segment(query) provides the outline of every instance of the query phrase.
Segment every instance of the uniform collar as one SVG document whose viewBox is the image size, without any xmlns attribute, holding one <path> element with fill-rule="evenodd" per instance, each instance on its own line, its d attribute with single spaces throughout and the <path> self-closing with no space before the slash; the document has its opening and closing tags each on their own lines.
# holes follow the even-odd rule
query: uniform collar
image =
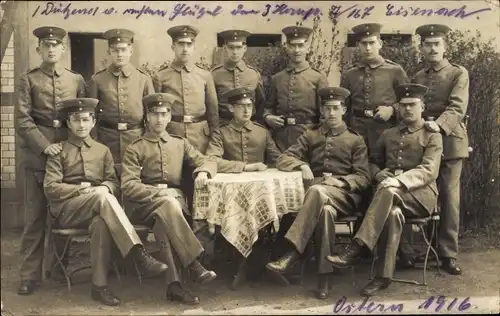
<svg viewBox="0 0 500 316">
<path fill-rule="evenodd" d="M 445 58 L 441 60 L 441 61 L 434 65 L 430 65 L 429 63 L 427 70 L 428 73 L 431 69 L 437 72 L 439 71 L 450 64 L 448 60 Z"/>
<path fill-rule="evenodd" d="M 177 71 L 180 72 L 183 68 L 189 72 L 191 72 L 192 71 L 194 66 L 195 66 L 194 63 L 190 62 L 189 62 L 186 64 L 184 64 L 178 61 L 174 60 L 171 64 L 171 67 Z"/>
<path fill-rule="evenodd" d="M 92 139 L 89 135 L 86 139 L 83 139 L 83 140 L 77 137 L 72 133 L 70 131 L 68 138 L 68 142 L 80 148 L 85 144 L 87 147 L 91 147 L 92 143 Z"/>
<path fill-rule="evenodd" d="M 378 67 L 384 64 L 385 63 L 385 59 L 381 56 L 377 56 L 377 57 L 371 60 L 364 62 L 357 63 L 359 68 L 365 68 L 363 67 L 368 66 L 373 69 Z"/>
<path fill-rule="evenodd" d="M 61 76 L 65 68 L 61 65 L 58 63 L 55 64 L 53 68 L 51 65 L 44 63 L 42 63 L 39 68 L 45 73 L 50 76 L 51 76 L 54 74 L 59 77 L 60 76 Z"/>
<path fill-rule="evenodd" d="M 286 68 L 288 72 L 292 72 L 290 71 L 294 70 L 296 74 L 297 73 L 301 72 L 309 68 L 310 66 L 308 62 L 306 61 L 305 61 L 301 63 L 295 66 L 296 67 L 290 66 Z"/>
<path fill-rule="evenodd" d="M 243 126 L 240 126 L 236 125 L 236 123 L 234 119 L 232 119 L 229 124 L 230 127 L 235 130 L 239 132 L 240 132 L 244 129 L 251 131 L 253 129 L 254 125 L 252 121 L 250 121 L 246 122 Z"/>
<path fill-rule="evenodd" d="M 320 128 L 322 134 L 326 135 L 327 133 L 331 131 L 332 135 L 332 136 L 336 136 L 346 131 L 347 130 L 347 126 L 344 121 L 342 123 L 335 127 L 331 128 L 325 123 L 322 124 Z"/>
<path fill-rule="evenodd" d="M 423 118 L 412 127 L 408 126 L 403 122 L 402 121 L 399 125 L 400 132 L 401 131 L 405 129 L 408 129 L 409 132 L 412 133 L 419 130 L 424 126 L 425 121 Z"/>
<path fill-rule="evenodd" d="M 168 132 L 165 131 L 162 135 L 159 136 L 149 131 L 148 131 L 144 134 L 143 138 L 151 142 L 158 142 L 160 139 L 164 141 L 164 142 L 168 142 L 168 139 L 169 141 L 171 137 Z"/>
<path fill-rule="evenodd" d="M 111 64 L 108 68 L 110 72 L 114 75 L 118 77 L 121 73 L 122 74 L 126 77 L 129 77 L 131 74 L 132 68 L 131 64 L 124 65 L 123 67 L 119 68 Z"/>
<path fill-rule="evenodd" d="M 228 70 L 233 71 L 236 69 L 240 70 L 242 72 L 245 70 L 246 66 L 245 62 L 241 60 L 239 62 L 235 64 L 229 63 L 226 61 L 224 64 L 224 68 L 226 68 Z"/>
</svg>

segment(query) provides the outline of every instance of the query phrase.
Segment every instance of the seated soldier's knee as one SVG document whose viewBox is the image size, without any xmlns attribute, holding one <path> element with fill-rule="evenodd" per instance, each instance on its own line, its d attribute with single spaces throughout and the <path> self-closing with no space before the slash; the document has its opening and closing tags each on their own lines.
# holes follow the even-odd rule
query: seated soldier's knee
<svg viewBox="0 0 500 316">
<path fill-rule="evenodd" d="M 323 211 L 325 215 L 328 214 L 328 215 L 334 217 L 332 218 L 337 218 L 337 211 L 333 206 L 329 205 L 325 205 L 323 208 Z"/>
<path fill-rule="evenodd" d="M 324 187 L 323 186 L 319 184 L 315 184 L 310 187 L 309 188 L 306 193 L 306 195 L 312 195 L 317 196 L 321 195 L 324 191 Z"/>
<path fill-rule="evenodd" d="M 178 200 L 174 197 L 167 196 L 163 196 L 160 198 L 160 202 L 161 206 L 155 211 L 158 214 L 160 214 L 168 216 L 183 215 L 182 210 L 182 208 Z"/>
<path fill-rule="evenodd" d="M 108 229 L 107 225 L 101 216 L 97 215 L 98 216 L 94 216 L 89 226 L 89 229 L 90 233 L 97 231 L 101 232 L 104 231 L 108 231 Z"/>
</svg>

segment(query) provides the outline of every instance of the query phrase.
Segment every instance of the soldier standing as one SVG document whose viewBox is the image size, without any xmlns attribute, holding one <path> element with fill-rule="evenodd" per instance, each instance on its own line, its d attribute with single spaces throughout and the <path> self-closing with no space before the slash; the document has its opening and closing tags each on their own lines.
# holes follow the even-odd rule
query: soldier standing
<svg viewBox="0 0 500 316">
<path fill-rule="evenodd" d="M 166 294 L 167 299 L 178 301 L 189 304 L 199 304 L 199 298 L 195 296 L 182 287 L 180 268 L 187 268 L 198 283 L 205 283 L 213 280 L 216 276 L 215 272 L 206 270 L 198 260 L 204 250 L 186 221 L 184 214 L 190 215 L 183 192 L 180 187 L 183 167 L 188 164 L 195 168 L 191 176 L 195 181 L 195 187 L 201 187 L 205 185 L 209 175 L 213 178 L 217 171 L 216 163 L 204 156 L 185 139 L 179 136 L 169 134 L 165 129 L 170 121 L 172 104 L 176 103 L 176 97 L 165 93 L 155 93 L 144 98 L 143 102 L 147 112 L 147 132 L 140 138 L 127 147 L 123 160 L 123 170 L 121 178 L 122 193 L 135 203 L 134 211 L 131 215 L 132 221 L 139 221 L 152 226 L 155 237 L 160 244 L 160 255 L 162 259 L 169 267 L 166 276 L 167 289 Z"/>
<path fill-rule="evenodd" d="M 126 147 L 134 140 L 141 136 L 144 131 L 143 120 L 145 115 L 142 104 L 142 97 L 154 92 L 152 81 L 149 75 L 133 66 L 130 61 L 133 51 L 134 32 L 126 29 L 112 29 L 105 32 L 103 36 L 108 40 L 108 53 L 112 63 L 106 68 L 96 73 L 91 79 L 87 86 L 87 97 L 99 99 L 97 130 L 97 139 L 105 145 L 110 148 L 119 176 L 121 161 Z"/>
<path fill-rule="evenodd" d="M 310 66 L 306 60 L 306 56 L 310 48 L 309 38 L 312 32 L 311 28 L 299 26 L 289 26 L 282 30 L 286 37 L 286 51 L 289 58 L 289 64 L 287 68 L 272 76 L 271 81 L 270 95 L 263 115 L 266 123 L 272 130 L 274 139 L 280 151 L 284 151 L 296 142 L 298 138 L 305 130 L 313 127 L 320 119 L 320 99 L 316 90 L 329 86 L 325 75 Z M 276 249 L 280 249 L 280 243 L 293 220 L 293 215 L 285 214 L 282 219 L 277 237 Z"/>
<path fill-rule="evenodd" d="M 19 103 L 16 109 L 16 130 L 22 140 L 21 151 L 22 162 L 25 173 L 24 181 L 25 219 L 23 234 L 21 238 L 21 252 L 23 259 L 20 270 L 21 284 L 18 290 L 19 295 L 28 295 L 34 292 L 42 276 L 42 266 L 44 255 L 44 237 L 47 214 L 47 204 L 43 189 L 43 183 L 46 160 L 48 156 L 58 155 L 62 148 L 60 142 L 67 138 L 67 130 L 58 116 L 56 104 L 66 99 L 84 96 L 85 81 L 81 75 L 63 67 L 60 63 L 61 57 L 65 50 L 63 40 L 67 32 L 59 27 L 48 26 L 35 29 L 33 33 L 38 39 L 37 53 L 41 56 L 42 62 L 40 66 L 20 77 L 20 86 Z"/>
<path fill-rule="evenodd" d="M 421 115 L 424 109 L 423 97 L 428 87 L 416 84 L 405 84 L 396 88 L 399 104 L 400 124 L 383 132 L 370 154 L 371 171 L 378 186 L 360 227 L 348 248 L 335 256 L 328 256 L 327 259 L 334 267 L 341 268 L 352 265 L 359 261 L 362 249 L 367 248 L 372 252 L 377 245 L 377 265 L 375 278 L 362 290 L 361 295 L 370 296 L 389 286 L 392 280 L 395 267 L 396 255 L 406 217 L 428 217 L 434 210 L 437 200 L 437 189 L 436 182 L 443 146 L 442 138 L 439 133 L 431 131 L 424 127 L 425 122 Z"/>
<path fill-rule="evenodd" d="M 68 140 L 62 143 L 62 149 L 59 154 L 49 157 L 46 166 L 46 174 L 44 180 L 44 188 L 50 207 L 50 213 L 54 224 L 61 228 L 80 228 L 84 226 L 89 226 L 90 236 L 90 257 L 92 269 L 92 284 L 91 295 L 92 299 L 99 301 L 106 305 L 115 306 L 120 304 L 120 300 L 108 289 L 107 282 L 108 269 L 111 258 L 111 239 L 115 242 L 123 257 L 132 254 L 144 274 L 152 276 L 162 273 L 167 269 L 167 265 L 156 260 L 147 253 L 140 239 L 115 196 L 119 190 L 119 185 L 114 166 L 113 158 L 108 148 L 92 139 L 90 133 L 95 124 L 95 110 L 99 100 L 90 98 L 67 99 L 61 103 L 61 118 L 66 120 L 69 130 Z"/>
<path fill-rule="evenodd" d="M 307 191 L 304 202 L 295 220 L 285 236 L 289 243 L 287 253 L 277 260 L 267 264 L 266 268 L 281 278 L 281 274 L 289 270 L 304 257 L 305 250 L 310 238 L 314 237 L 317 250 L 316 255 L 316 260 L 318 267 L 318 279 L 317 298 L 322 299 L 326 298 L 332 285 L 330 279 L 333 269 L 331 265 L 326 261 L 326 256 L 332 252 L 335 244 L 335 220 L 339 217 L 346 216 L 355 212 L 361 200 L 361 194 L 370 184 L 367 148 L 362 137 L 352 130 L 348 129 L 342 118 L 346 111 L 344 103 L 349 94 L 347 89 L 336 87 L 330 87 L 317 90 L 323 101 L 321 109 L 325 122 L 300 136 L 296 144 L 288 148 L 278 159 L 278 168 L 285 171 L 302 170 L 304 180 L 313 184 Z"/>
<path fill-rule="evenodd" d="M 247 49 L 246 40 L 250 33 L 243 30 L 227 30 L 220 33 L 220 35 L 224 40 L 224 50 L 227 54 L 227 58 L 224 63 L 213 68 L 211 72 L 213 77 L 219 101 L 219 116 L 222 124 L 230 121 L 233 117 L 228 108 L 228 102 L 224 97 L 225 93 L 233 89 L 241 87 L 249 87 L 253 90 L 255 102 L 255 106 L 252 113 L 252 121 L 261 121 L 264 107 L 265 95 L 261 76 L 258 70 L 245 63 L 243 57 Z"/>
<path fill-rule="evenodd" d="M 386 129 L 394 126 L 397 103 L 395 88 L 399 85 L 409 82 L 406 74 L 401 66 L 380 56 L 379 52 L 382 46 L 382 42 L 380 36 L 381 24 L 373 23 L 368 23 L 355 26 L 351 29 L 355 34 L 361 60 L 346 71 L 342 76 L 340 85 L 352 92 L 348 101 L 348 124 L 364 138 L 370 152 L 382 132 Z"/>
<path fill-rule="evenodd" d="M 462 66 L 449 62 L 444 56 L 446 49 L 445 35 L 451 29 L 444 25 L 429 24 L 418 27 L 416 31 L 421 37 L 421 50 L 427 62 L 428 66 L 417 73 L 412 81 L 429 87 L 429 91 L 425 97 L 426 109 L 422 116 L 427 120 L 426 127 L 443 135 L 443 155 L 438 177 L 439 201 L 441 205 L 438 252 L 443 261 L 443 268 L 452 275 L 461 274 L 462 271 L 457 262 L 459 225 L 460 215 L 460 179 L 463 163 L 463 159 L 468 157 L 468 137 L 464 119 L 467 109 L 469 97 L 469 80 L 468 71 Z"/>
<path fill-rule="evenodd" d="M 172 49 L 175 54 L 174 61 L 167 67 L 160 70 L 155 81 L 155 91 L 169 93 L 175 97 L 175 102 L 172 106 L 172 120 L 167 127 L 168 132 L 185 138 L 198 150 L 203 154 L 206 150 L 211 132 L 219 126 L 218 102 L 214 82 L 210 72 L 201 68 L 194 63 L 192 56 L 195 46 L 195 39 L 199 32 L 197 28 L 187 25 L 170 27 L 167 32 L 172 37 Z"/>
</svg>

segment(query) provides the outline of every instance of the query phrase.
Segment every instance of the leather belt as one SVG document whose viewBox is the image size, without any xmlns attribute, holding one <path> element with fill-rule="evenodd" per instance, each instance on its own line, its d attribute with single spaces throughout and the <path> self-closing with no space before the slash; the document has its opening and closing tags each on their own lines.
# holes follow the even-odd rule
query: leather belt
<svg viewBox="0 0 500 316">
<path fill-rule="evenodd" d="M 315 118 L 305 118 L 291 117 L 287 117 L 285 116 L 284 118 L 285 124 L 283 125 L 287 126 L 291 126 L 299 124 L 315 124 L 319 123 L 319 119 Z"/>
<path fill-rule="evenodd" d="M 172 121 L 182 123 L 196 123 L 204 121 L 208 120 L 207 119 L 206 114 L 204 114 L 200 116 L 196 116 L 186 115 L 185 116 L 179 115 L 172 115 Z"/>
<path fill-rule="evenodd" d="M 182 189 L 178 186 L 172 185 L 165 183 L 145 183 L 145 184 L 153 186 L 157 188 L 164 189 L 170 188 L 175 189 Z"/>
<path fill-rule="evenodd" d="M 62 127 L 62 120 L 58 120 L 56 119 L 54 120 L 42 119 L 34 117 L 33 119 L 36 125 L 39 125 L 49 127 L 58 128 Z"/>
<path fill-rule="evenodd" d="M 363 110 L 353 109 L 352 112 L 353 115 L 357 117 L 373 118 L 375 114 L 375 110 Z"/>
<path fill-rule="evenodd" d="M 98 125 L 105 128 L 113 129 L 121 131 L 137 129 L 143 128 L 143 124 L 141 123 L 137 124 L 121 123 L 112 123 L 104 121 L 98 121 Z"/>
</svg>

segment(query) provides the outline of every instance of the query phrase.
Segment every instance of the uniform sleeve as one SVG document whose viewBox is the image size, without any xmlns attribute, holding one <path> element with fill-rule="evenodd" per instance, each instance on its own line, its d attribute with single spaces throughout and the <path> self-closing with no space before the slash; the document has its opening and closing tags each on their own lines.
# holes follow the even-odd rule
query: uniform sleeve
<svg viewBox="0 0 500 316">
<path fill-rule="evenodd" d="M 240 173 L 244 171 L 245 163 L 238 161 L 232 161 L 224 159 L 224 151 L 223 132 L 221 129 L 217 129 L 212 133 L 210 141 L 207 149 L 205 155 L 208 157 L 212 157 L 216 160 L 217 164 L 217 172 L 226 173 Z"/>
<path fill-rule="evenodd" d="M 196 149 L 186 140 L 184 140 L 184 159 L 186 159 L 191 166 L 197 168 L 193 172 L 193 177 L 194 179 L 199 172 L 207 172 L 211 179 L 217 174 L 217 163 L 215 159 L 204 155 Z"/>
<path fill-rule="evenodd" d="M 15 125 L 17 133 L 22 137 L 28 147 L 36 153 L 42 155 L 44 150 L 51 144 L 47 138 L 40 132 L 31 115 L 33 105 L 31 95 L 31 86 L 29 76 L 25 75 L 20 78 L 20 82 L 18 106 L 16 108 L 16 118 L 17 124 Z"/>
<path fill-rule="evenodd" d="M 412 169 L 405 172 L 395 177 L 397 179 L 410 191 L 430 184 L 436 180 L 438 176 L 441 159 L 442 149 L 443 151 L 442 136 L 438 133 L 432 133 L 429 139 L 429 141 L 425 149 L 421 164 Z"/>
<path fill-rule="evenodd" d="M 258 76 L 257 85 L 255 91 L 255 111 L 256 111 L 255 115 L 255 119 L 258 121 L 262 121 L 263 117 L 266 99 L 263 83 L 262 78 L 259 72 L 257 72 L 257 78 Z"/>
<path fill-rule="evenodd" d="M 118 196 L 119 194 L 119 189 L 120 187 L 118 179 L 116 174 L 114 162 L 112 155 L 109 149 L 107 148 L 106 147 L 106 152 L 104 158 L 104 180 L 102 184 L 100 184 L 105 186 L 109 189 L 111 194 Z"/>
<path fill-rule="evenodd" d="M 318 93 L 317 93 L 319 89 L 328 87 L 328 81 L 326 76 L 322 74 L 321 74 L 319 79 L 318 84 L 316 91 L 316 103 L 319 113 L 319 109 L 321 105 L 321 99 Z"/>
<path fill-rule="evenodd" d="M 349 192 L 360 192 L 365 190 L 370 184 L 370 175 L 368 159 L 368 153 L 366 145 L 364 142 L 363 138 L 359 137 L 352 150 L 352 173 L 346 176 L 339 177 L 340 180 L 344 180 L 349 186 Z"/>
<path fill-rule="evenodd" d="M 278 101 L 277 97 L 276 78 L 275 76 L 272 76 L 271 79 L 269 98 L 265 104 L 265 107 L 263 113 L 263 118 L 264 118 L 268 115 L 274 115 L 276 112 L 276 108 Z"/>
<path fill-rule="evenodd" d="M 307 130 L 298 138 L 296 143 L 284 151 L 279 157 L 277 161 L 277 169 L 284 171 L 293 171 L 297 170 L 300 166 L 304 165 L 308 165 L 308 160 L 309 146 L 309 142 L 307 138 Z"/>
<path fill-rule="evenodd" d="M 467 70 L 463 68 L 460 69 L 462 70 L 455 80 L 450 94 L 448 98 L 448 104 L 445 110 L 436 120 L 436 122 L 444 132 L 445 135 L 450 135 L 456 127 L 463 119 L 467 110 L 469 98 L 469 76 Z"/>
<path fill-rule="evenodd" d="M 141 177 L 141 170 L 142 162 L 139 153 L 133 143 L 126 148 L 122 161 L 121 186 L 121 190 L 123 195 L 128 197 L 131 200 L 137 203 L 145 203 L 152 202 L 154 197 L 158 192 L 158 190 L 151 190 L 153 187 L 143 183 Z"/>
<path fill-rule="evenodd" d="M 214 81 L 212 75 L 209 73 L 207 73 L 206 78 L 205 97 L 207 117 L 208 122 L 211 134 L 219 125 L 219 120 L 218 99 Z"/>
<path fill-rule="evenodd" d="M 45 174 L 44 181 L 44 192 L 49 202 L 59 202 L 64 201 L 79 195 L 80 185 L 63 183 L 63 178 L 64 178 L 62 162 L 61 161 L 62 157 L 61 153 L 55 156 L 49 156 L 46 162 Z"/>
<path fill-rule="evenodd" d="M 86 96 L 86 84 L 84 79 L 82 75 L 79 74 L 78 77 L 78 83 L 77 98 L 85 98 Z"/>
<path fill-rule="evenodd" d="M 274 167 L 277 163 L 278 159 L 281 154 L 281 152 L 278 148 L 273 138 L 272 137 L 271 132 L 267 131 L 266 132 L 266 151 L 265 155 L 266 159 L 266 162 L 269 166 Z"/>
<path fill-rule="evenodd" d="M 385 147 L 385 143 L 386 133 L 384 132 L 378 139 L 375 145 L 370 154 L 369 160 L 370 166 L 370 171 L 371 177 L 377 180 L 377 174 L 385 167 L 386 161 L 385 152 L 386 148 Z"/>
</svg>

